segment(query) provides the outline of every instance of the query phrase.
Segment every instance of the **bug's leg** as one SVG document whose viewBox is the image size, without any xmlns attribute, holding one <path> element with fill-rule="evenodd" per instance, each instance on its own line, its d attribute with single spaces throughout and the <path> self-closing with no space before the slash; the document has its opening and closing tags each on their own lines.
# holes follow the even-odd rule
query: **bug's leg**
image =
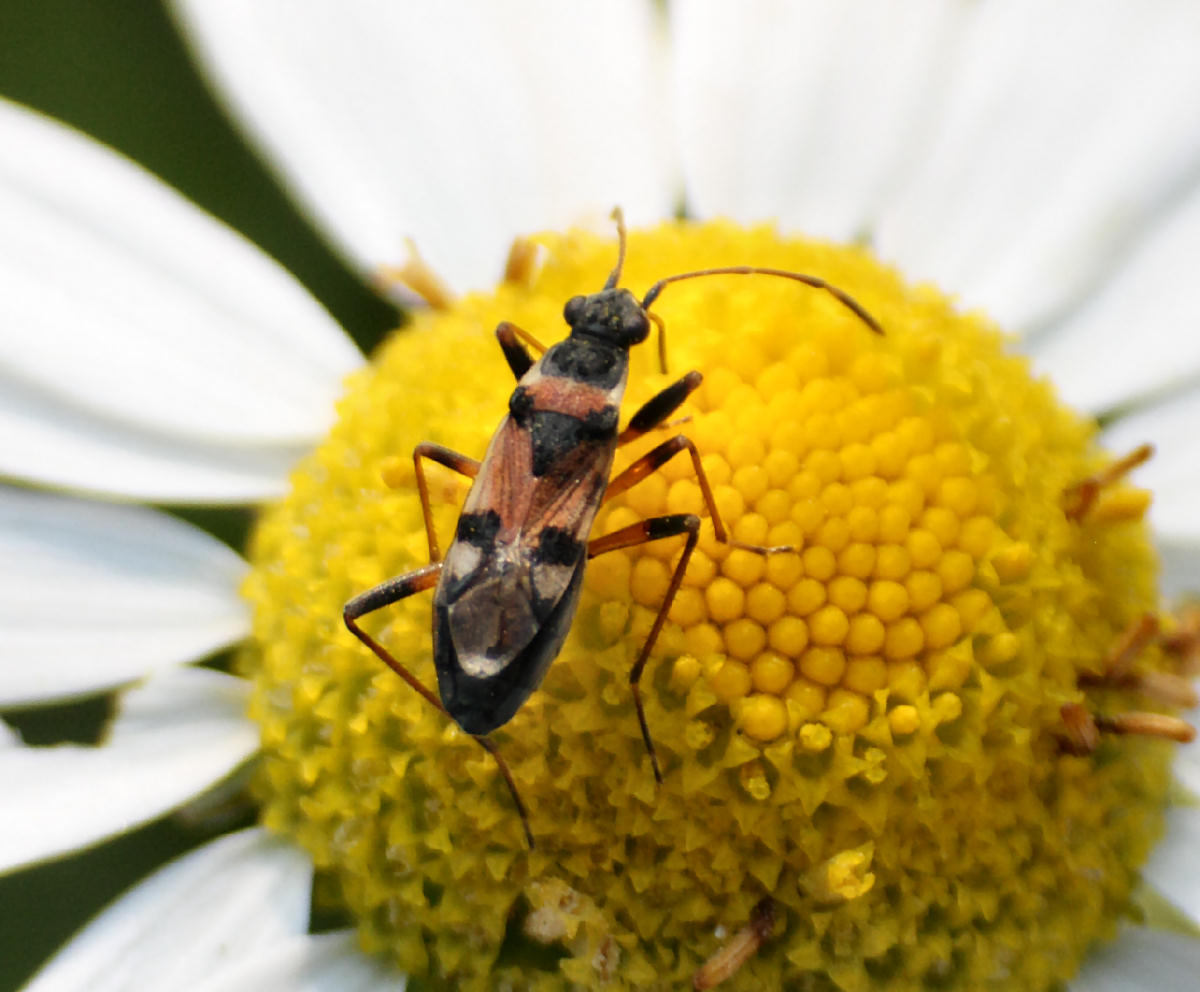
<svg viewBox="0 0 1200 992">
<path fill-rule="evenodd" d="M 630 671 L 629 679 L 641 730 L 656 780 L 661 783 L 663 779 L 651 737 L 640 693 L 639 682 L 649 656 L 664 624 L 671 606 L 681 584 L 688 563 L 698 541 L 700 518 L 692 514 L 673 514 L 646 519 L 590 541 L 588 547 L 589 559 L 605 553 L 665 538 L 686 534 L 686 543 L 669 583 L 661 605 L 641 650 Z"/>
<path fill-rule="evenodd" d="M 432 442 L 422 442 L 413 449 L 414 470 L 428 541 L 430 561 L 434 563 L 441 561 L 440 551 L 433 523 L 428 487 L 421 459 L 433 461 L 473 480 L 478 474 L 481 462 Z"/>
<path fill-rule="evenodd" d="M 678 453 L 685 450 L 689 453 L 704 502 L 710 515 L 717 540 L 737 548 L 759 554 L 772 554 L 796 550 L 791 545 L 763 546 L 750 544 L 731 538 L 721 518 L 710 483 L 702 466 L 699 454 L 692 440 L 684 435 L 678 435 L 657 446 L 635 461 L 609 482 L 605 496 L 606 501 L 625 491 L 658 469 Z"/>
<path fill-rule="evenodd" d="M 502 321 L 497 327 L 495 334 L 504 354 L 506 360 L 516 379 L 520 380 L 536 361 L 521 341 L 542 355 L 547 349 L 533 336 L 518 326 L 508 321 Z"/>
<path fill-rule="evenodd" d="M 660 367 L 660 371 L 665 375 L 668 370 L 666 353 L 665 332 L 665 321 L 657 314 L 649 311 L 645 311 L 648 318 L 655 324 L 658 331 L 658 343 L 657 348 Z"/>
<path fill-rule="evenodd" d="M 473 739 L 491 755 L 504 778 L 522 825 L 528 846 L 533 851 L 536 847 L 529 823 L 528 814 L 508 765 L 501 755 L 493 742 L 485 736 L 472 735 Z"/>
<path fill-rule="evenodd" d="M 393 657 L 389 651 L 362 628 L 357 622 L 359 618 L 436 585 L 443 566 L 441 562 L 435 562 L 421 568 L 389 580 L 352 598 L 343 608 L 343 617 L 346 628 L 425 700 L 448 719 L 453 719 L 435 693 L 429 689 Z M 513 799 L 530 849 L 535 847 L 525 806 L 520 797 L 510 770 L 493 743 L 484 737 L 472 735 L 473 739 L 495 760 Z"/>
<path fill-rule="evenodd" d="M 663 425 L 664 421 L 679 408 L 690 394 L 702 383 L 703 375 L 697 371 L 691 371 L 679 380 L 659 392 L 636 411 L 626 427 L 618 436 L 618 445 L 624 445 Z"/>
<path fill-rule="evenodd" d="M 348 630 L 371 650 L 381 660 L 433 706 L 444 714 L 449 715 L 437 696 L 394 659 L 390 653 L 369 634 L 358 625 L 359 618 L 436 585 L 442 568 L 442 562 L 436 562 L 389 580 L 348 600 L 343 609 L 343 619 Z"/>
</svg>

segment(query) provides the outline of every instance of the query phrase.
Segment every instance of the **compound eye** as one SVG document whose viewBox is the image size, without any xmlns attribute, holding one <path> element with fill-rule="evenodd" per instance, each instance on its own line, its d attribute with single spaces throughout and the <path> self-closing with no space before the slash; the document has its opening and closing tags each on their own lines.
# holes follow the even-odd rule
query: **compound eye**
<svg viewBox="0 0 1200 992">
<path fill-rule="evenodd" d="M 564 307 L 564 318 L 568 324 L 573 327 L 581 320 L 586 302 L 585 296 L 574 296 L 567 301 Z"/>
<path fill-rule="evenodd" d="M 644 311 L 639 311 L 627 314 L 624 319 L 622 329 L 624 338 L 632 343 L 641 343 L 649 336 L 649 321 Z"/>
</svg>

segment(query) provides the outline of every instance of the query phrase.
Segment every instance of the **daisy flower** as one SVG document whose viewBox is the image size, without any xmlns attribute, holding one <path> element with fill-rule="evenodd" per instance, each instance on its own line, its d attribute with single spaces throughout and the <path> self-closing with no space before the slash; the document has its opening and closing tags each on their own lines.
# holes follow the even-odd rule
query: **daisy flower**
<svg viewBox="0 0 1200 992">
<path fill-rule="evenodd" d="M 1182 266 L 1200 243 L 1199 13 L 1192 4 L 763 3 L 426 5 L 178 2 L 177 21 L 215 87 L 295 197 L 366 277 L 421 252 L 402 274 L 429 302 L 365 364 L 325 312 L 278 265 L 129 162 L 23 107 L 0 104 L 4 335 L 0 421 L 2 707 L 30 707 L 117 690 L 117 711 L 100 746 L 29 747 L 7 728 L 0 743 L 0 868 L 12 872 L 99 843 L 184 805 L 251 762 L 263 827 L 222 837 L 152 875 L 102 914 L 46 964 L 30 988 L 385 988 L 402 972 L 463 988 L 779 987 L 1133 990 L 1188 987 L 1200 962 L 1196 755 L 1163 739 L 1187 737 L 1198 618 L 1174 599 L 1197 583 L 1197 301 Z M 667 289 L 659 303 L 673 376 L 696 367 L 706 379 L 682 410 L 699 457 L 675 459 L 603 507 L 598 535 L 654 515 L 719 510 L 735 540 L 794 549 L 765 557 L 721 542 L 707 520 L 641 684 L 664 781 L 655 785 L 627 678 L 679 563 L 679 539 L 626 548 L 589 564 L 576 624 L 541 688 L 495 738 L 529 809 L 532 851 L 493 759 L 367 654 L 340 623 L 347 599 L 429 559 L 409 450 L 423 438 L 480 456 L 512 384 L 491 332 L 502 319 L 553 340 L 565 299 L 599 289 L 616 256 L 604 219 L 619 202 L 632 225 L 621 283 L 640 293 L 661 276 L 716 265 L 753 264 L 816 274 L 850 293 L 885 329 L 876 336 L 833 298 L 784 280 L 710 278 Z M 417 596 L 363 621 L 399 660 L 431 685 L 430 605 Z M 269 503 L 244 558 L 196 528 L 142 504 Z M 670 383 L 649 346 L 632 353 L 628 411 Z M 466 486 L 430 470 L 434 528 L 446 543 Z M 309 934 L 312 891 L 356 918 L 356 933 Z M 237 677 L 188 664 L 238 642 Z M 664 438 L 654 434 L 622 453 L 618 470 Z"/>
</svg>

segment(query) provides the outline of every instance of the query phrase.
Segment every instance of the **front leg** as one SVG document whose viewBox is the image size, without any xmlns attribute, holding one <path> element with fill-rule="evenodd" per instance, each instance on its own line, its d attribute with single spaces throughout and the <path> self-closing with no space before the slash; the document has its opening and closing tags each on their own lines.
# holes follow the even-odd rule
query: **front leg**
<svg viewBox="0 0 1200 992">
<path fill-rule="evenodd" d="M 679 380 L 664 389 L 650 399 L 634 414 L 625 430 L 621 432 L 618 438 L 618 445 L 623 445 L 662 425 L 682 404 L 690 394 L 701 384 L 703 377 L 699 371 L 691 371 Z"/>
<path fill-rule="evenodd" d="M 518 326 L 508 321 L 502 321 L 496 328 L 495 334 L 504 354 L 506 360 L 516 379 L 520 380 L 536 362 L 525 346 L 522 341 L 543 355 L 547 349 L 538 340 Z"/>
<path fill-rule="evenodd" d="M 434 528 L 428 487 L 422 463 L 423 459 L 433 461 L 471 479 L 476 477 L 480 469 L 480 462 L 443 446 L 432 442 L 422 442 L 414 448 L 413 457 L 415 475 L 428 541 L 430 561 L 435 563 L 440 561 L 441 555 Z"/>
<path fill-rule="evenodd" d="M 731 537 L 720 514 L 711 484 L 703 467 L 700 455 L 693 441 L 685 435 L 681 434 L 669 439 L 652 449 L 627 467 L 609 482 L 604 498 L 605 502 L 623 493 L 663 466 L 668 461 L 680 452 L 688 451 L 704 503 L 711 518 L 716 539 L 722 543 L 754 553 L 766 555 L 794 551 L 793 545 L 760 546 L 746 543 Z M 665 391 L 649 402 L 653 403 L 667 392 Z M 663 416 L 669 415 L 670 409 Z"/>
</svg>

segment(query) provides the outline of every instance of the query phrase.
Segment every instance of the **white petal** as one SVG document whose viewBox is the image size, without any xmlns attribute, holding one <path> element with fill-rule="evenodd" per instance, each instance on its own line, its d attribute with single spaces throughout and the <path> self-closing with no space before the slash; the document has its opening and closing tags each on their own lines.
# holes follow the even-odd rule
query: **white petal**
<svg viewBox="0 0 1200 992">
<path fill-rule="evenodd" d="M 1067 402 L 1093 412 L 1100 412 L 1200 375 L 1200 297 L 1194 281 L 1194 260 L 1200 256 L 1200 186 L 1141 242 L 1128 262 L 1065 324 L 1027 342 L 1038 369 L 1048 373 Z"/>
<path fill-rule="evenodd" d="M 1173 766 L 1173 773 L 1178 783 L 1188 790 L 1194 796 L 1200 796 L 1200 749 L 1194 746 L 1178 747 Z M 1194 710 L 1182 715 L 1184 719 L 1195 726 L 1200 711 Z"/>
<path fill-rule="evenodd" d="M 1169 605 L 1183 597 L 1200 593 L 1200 537 L 1189 540 L 1169 540 L 1161 539 L 1157 542 L 1162 566 L 1161 587 L 1163 597 Z"/>
<path fill-rule="evenodd" d="M 252 502 L 275 498 L 285 492 L 287 473 L 307 448 L 283 446 L 246 450 L 174 439 L 144 429 L 97 418 L 79 411 L 68 402 L 49 397 L 9 378 L 0 368 L 0 474 L 41 484 L 98 495 L 155 502 L 204 504 Z"/>
<path fill-rule="evenodd" d="M 1153 490 L 1154 500 L 1150 513 L 1150 520 L 1165 539 L 1195 546 L 1200 540 L 1200 391 L 1193 390 L 1189 393 L 1171 398 L 1120 419 L 1104 432 L 1101 439 L 1107 448 L 1116 453 L 1125 453 L 1145 442 L 1154 443 L 1156 455 L 1144 466 L 1137 469 L 1131 480 L 1138 485 Z"/>
<path fill-rule="evenodd" d="M 8 378 L 49 402 L 86 417 L 161 438 L 243 448 L 307 443 L 327 429 L 343 376 L 362 360 L 332 319 L 281 266 L 138 166 L 70 128 L 8 102 L 0 101 L 0 338 L 0 367 Z"/>
<path fill-rule="evenodd" d="M 1100 948 L 1089 957 L 1079 975 L 1069 985 L 1070 992 L 1185 992 L 1196 987 L 1196 976 L 1200 971 L 1200 940 L 1172 933 L 1131 927 L 1124 930 L 1113 943 Z"/>
<path fill-rule="evenodd" d="M 672 5 L 673 101 L 679 127 L 689 205 L 701 216 L 728 215 L 746 222 L 771 219 L 814 236 L 848 241 L 866 230 L 886 196 L 910 170 L 935 108 L 945 99 L 944 81 L 967 7 L 939 0 L 911 0 L 902 4 L 880 4 L 867 0 L 780 3 L 776 0 L 700 0 Z"/>
<path fill-rule="evenodd" d="M 160 668 L 198 659 L 244 636 L 249 628 L 248 609 L 236 593 L 247 566 L 230 548 L 200 530 L 163 513 L 137 507 L 111 506 L 0 486 L 0 707 L 63 698 L 108 688 L 140 678 Z"/>
<path fill-rule="evenodd" d="M 1200 860 L 1195 856 L 1200 844 L 1200 807 L 1176 805 L 1168 809 L 1166 817 L 1166 832 L 1164 838 L 1154 850 L 1143 870 L 1143 877 L 1174 905 L 1196 922 L 1200 924 Z"/>
<path fill-rule="evenodd" d="M 355 262 L 367 270 L 408 257 L 404 239 L 411 235 L 434 269 L 460 289 L 494 284 L 513 235 L 542 228 L 560 228 L 621 203 L 633 223 L 662 217 L 674 203 L 653 5 L 635 0 L 579 5 L 537 0 L 496 4 L 481 0 L 447 0 L 434 4 L 276 0 L 249 4 L 236 0 L 176 0 L 174 5 L 186 35 L 232 108 L 268 153 L 295 194 Z"/>
<path fill-rule="evenodd" d="M 24 992 L 53 992 L 85 989 L 89 992 L 141 992 L 148 989 L 175 990 L 186 988 L 229 963 L 305 931 L 309 913 L 311 865 L 298 849 L 270 837 L 260 830 L 252 829 L 220 838 L 164 867 L 124 895 L 80 932 L 35 978 Z M 259 988 L 283 988 L 267 981 Z"/>
<path fill-rule="evenodd" d="M 243 954 L 241 960 L 194 986 L 189 986 L 185 992 L 259 992 L 263 989 L 281 989 L 293 992 L 401 992 L 406 987 L 406 979 L 380 959 L 368 956 L 359 949 L 353 932 L 344 931 L 320 935 L 297 937 L 270 945 L 252 954 Z"/>
<path fill-rule="evenodd" d="M 0 807 L 0 871 L 10 870 L 88 846 L 127 831 L 181 805 L 221 779 L 254 753 L 258 744 L 256 727 L 244 716 L 248 686 L 241 680 L 208 670 L 183 668 L 166 671 L 125 695 L 109 740 L 100 746 L 8 747 L 0 751 L 0 780 L 5 786 L 4 804 Z"/>
<path fill-rule="evenodd" d="M 921 163 L 907 187 L 881 215 L 876 242 L 884 257 L 897 260 L 911 275 L 931 279 L 972 306 L 983 306 L 1006 326 L 1022 330 L 1045 322 L 1094 285 L 1147 219 L 1191 180 L 1200 161 L 1200 130 L 1194 123 L 1200 92 L 1200 6 L 1185 0 L 1099 4 L 1086 0 L 1011 0 L 1000 4 L 974 4 L 953 73 L 941 81 L 947 98 Z"/>
</svg>

